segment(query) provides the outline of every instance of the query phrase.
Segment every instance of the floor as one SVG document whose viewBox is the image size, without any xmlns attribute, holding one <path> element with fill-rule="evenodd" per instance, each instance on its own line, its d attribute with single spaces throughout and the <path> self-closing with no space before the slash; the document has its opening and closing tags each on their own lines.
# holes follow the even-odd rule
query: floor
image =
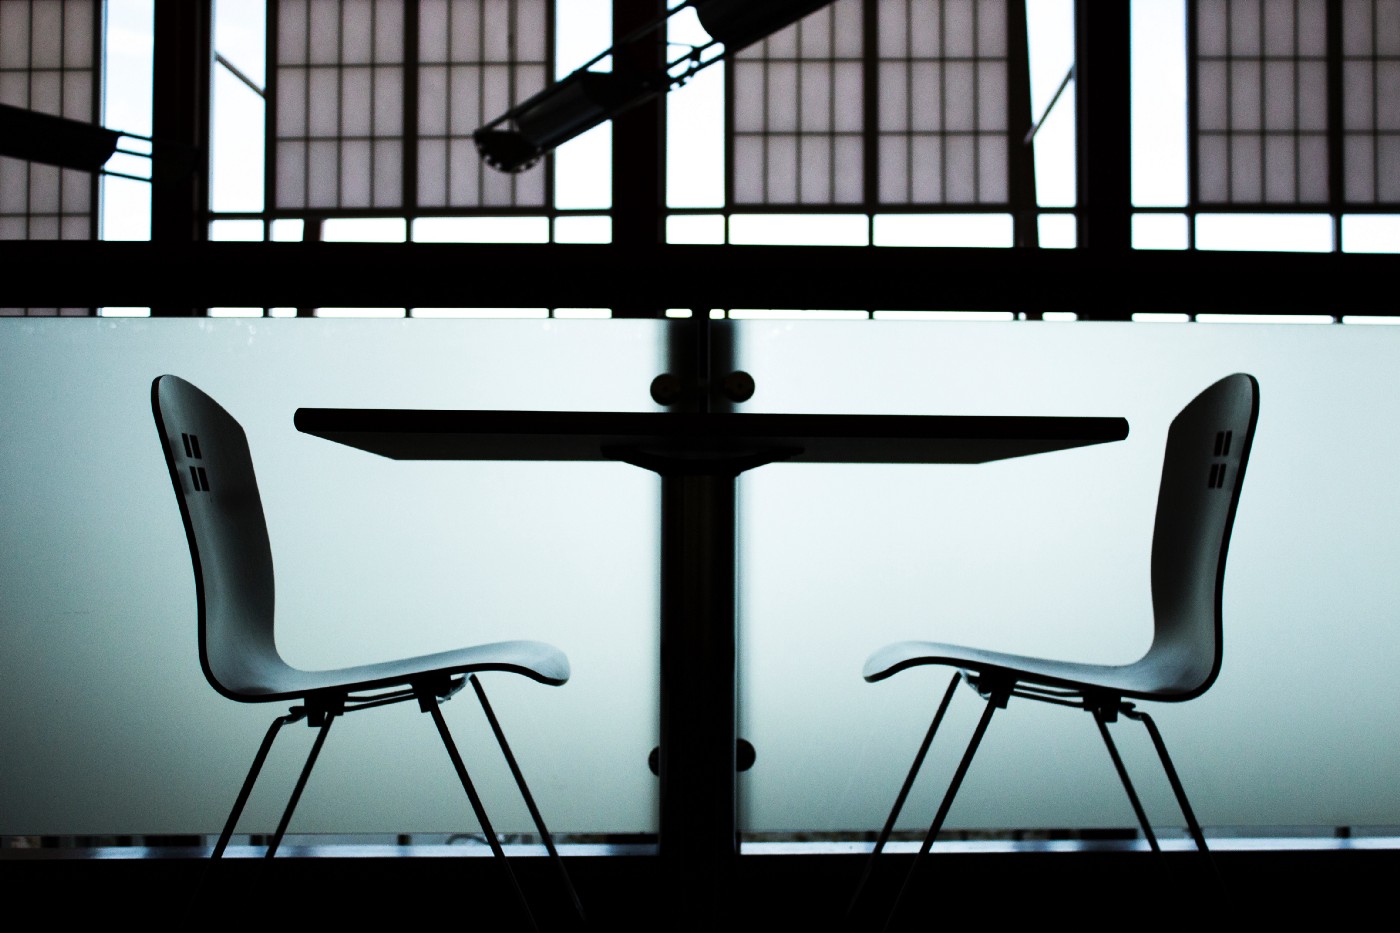
<svg viewBox="0 0 1400 933">
<path fill-rule="evenodd" d="M 926 929 L 932 920 L 1029 920 L 1057 916 L 1110 921 L 1135 908 L 1177 923 L 1224 910 L 1243 920 L 1281 919 L 1322 912 L 1359 918 L 1368 907 L 1390 907 L 1389 886 L 1400 867 L 1400 840 L 1234 840 L 1217 843 L 1212 863 L 1181 846 L 1157 856 L 1130 842 L 1111 844 L 941 844 L 922 865 L 890 930 Z M 268 862 L 251 846 L 232 847 L 224 863 L 208 863 L 206 847 L 0 850 L 0 869 L 17 899 L 48 904 L 68 921 L 107 920 L 155 912 L 200 923 L 213 918 L 261 922 L 275 916 L 361 924 L 454 917 L 499 928 L 530 929 L 498 863 L 458 846 L 292 846 Z M 595 930 L 882 929 L 884 911 L 914 858 L 908 851 L 891 852 L 879 864 L 861 909 L 850 919 L 845 909 L 866 861 L 862 853 L 833 846 L 755 848 L 740 859 L 728 892 L 693 892 L 687 904 L 666 894 L 657 857 L 620 851 L 600 855 L 598 847 L 565 847 L 565 861 Z M 514 848 L 512 862 L 542 930 L 572 929 L 557 876 L 534 846 Z"/>
</svg>

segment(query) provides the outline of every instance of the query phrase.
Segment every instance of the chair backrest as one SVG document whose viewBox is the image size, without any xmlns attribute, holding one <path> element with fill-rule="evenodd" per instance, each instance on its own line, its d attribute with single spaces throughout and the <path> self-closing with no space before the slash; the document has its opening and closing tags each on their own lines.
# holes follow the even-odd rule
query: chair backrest
<svg viewBox="0 0 1400 933">
<path fill-rule="evenodd" d="M 1249 374 L 1235 374 L 1214 383 L 1185 407 L 1172 422 L 1167 438 L 1152 548 L 1151 579 L 1155 631 L 1152 646 L 1136 667 L 1143 673 L 1142 692 L 1160 699 L 1186 700 L 1201 694 L 1214 682 L 1222 660 L 1222 596 L 1227 550 L 1257 420 L 1259 397 L 1258 382 Z"/>
<path fill-rule="evenodd" d="M 172 375 L 162 375 L 152 382 L 152 408 L 190 546 L 197 594 L 199 649 L 203 672 L 216 690 L 234 699 L 262 698 L 278 692 L 278 682 L 290 670 L 276 650 L 274 639 L 274 577 L 268 535 L 246 435 L 237 421 L 211 398 L 189 382 Z"/>
</svg>

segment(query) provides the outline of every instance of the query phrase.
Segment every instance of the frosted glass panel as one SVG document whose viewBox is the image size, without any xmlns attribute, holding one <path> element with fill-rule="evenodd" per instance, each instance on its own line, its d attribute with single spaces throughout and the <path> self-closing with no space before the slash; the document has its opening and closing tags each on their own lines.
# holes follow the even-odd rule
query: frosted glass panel
<svg viewBox="0 0 1400 933">
<path fill-rule="evenodd" d="M 951 672 L 927 667 L 869 686 L 859 676 L 866 656 L 889 641 L 918 638 L 1092 662 L 1126 662 L 1142 654 L 1150 637 L 1149 548 L 1164 438 L 1170 420 L 1195 394 L 1222 375 L 1245 370 L 1262 384 L 1259 427 L 1233 537 L 1224 592 L 1224 665 L 1219 681 L 1203 698 L 1182 705 L 1151 704 L 1203 824 L 1252 828 L 1400 824 L 1400 722 L 1386 714 L 1355 727 L 1357 710 L 1394 710 L 1400 702 L 1394 608 L 1400 601 L 1400 493 L 1392 477 L 1400 449 L 1399 328 L 1324 326 L 750 321 L 739 324 L 740 366 L 758 381 L 750 411 L 1126 416 L 1131 435 L 1119 443 L 973 466 L 768 465 L 740 480 L 741 734 L 756 746 L 757 762 L 740 780 L 744 832 L 875 831 L 881 826 Z M 994 720 L 950 817 L 949 828 L 1130 827 L 1134 817 L 1089 716 L 1014 699 Z M 981 710 L 980 699 L 961 689 L 900 825 L 925 827 Z M 1150 814 L 1162 826 L 1181 822 L 1142 727 L 1129 723 L 1113 728 Z M 1326 687 L 1340 671 L 1346 688 Z"/>
<path fill-rule="evenodd" d="M 253 449 L 278 572 L 278 645 L 292 663 L 309 668 L 339 666 L 522 636 L 554 642 L 570 656 L 575 676 L 561 689 L 498 673 L 482 678 L 551 829 L 561 832 L 653 832 L 656 783 L 645 762 L 657 739 L 657 478 L 641 469 L 612 463 L 532 464 L 392 461 L 295 432 L 291 418 L 297 406 L 651 409 L 648 382 L 663 369 L 659 322 L 535 321 L 10 321 L 0 327 L 0 390 L 8 401 L 0 420 L 0 519 L 7 545 L 0 559 L 0 748 L 0 834 L 217 833 L 267 725 L 286 705 L 233 703 L 216 694 L 199 671 L 191 561 L 150 413 L 150 380 L 171 371 L 205 388 L 243 423 Z M 409 704 L 348 717 L 336 724 L 292 824 L 292 833 L 473 832 L 476 823 L 430 719 Z M 532 825 L 469 690 L 444 710 L 500 832 L 530 831 Z M 313 736 L 302 726 L 284 730 L 239 831 L 271 832 Z"/>
</svg>

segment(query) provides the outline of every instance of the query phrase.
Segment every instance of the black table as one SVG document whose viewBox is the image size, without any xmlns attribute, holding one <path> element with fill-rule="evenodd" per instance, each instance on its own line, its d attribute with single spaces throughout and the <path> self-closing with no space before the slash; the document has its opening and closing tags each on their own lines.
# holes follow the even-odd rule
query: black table
<svg viewBox="0 0 1400 933">
<path fill-rule="evenodd" d="M 740 472 L 775 461 L 842 463 L 977 463 L 1121 440 L 1129 430 L 1123 418 L 966 416 L 823 415 L 661 412 L 654 413 L 344 409 L 302 408 L 294 415 L 297 430 L 395 459 L 584 461 L 617 460 L 655 471 L 662 477 L 661 539 L 660 786 L 660 852 L 681 921 L 702 929 L 733 921 L 727 894 L 737 852 L 735 693 L 735 481 Z"/>
</svg>

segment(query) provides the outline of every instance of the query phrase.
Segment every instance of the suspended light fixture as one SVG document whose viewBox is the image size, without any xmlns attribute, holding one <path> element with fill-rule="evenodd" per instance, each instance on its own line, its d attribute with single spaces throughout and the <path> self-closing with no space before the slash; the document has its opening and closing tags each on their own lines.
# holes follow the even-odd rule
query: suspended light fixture
<svg viewBox="0 0 1400 933">
<path fill-rule="evenodd" d="M 713 39 L 725 44 L 726 55 L 738 51 L 829 4 L 833 0 L 694 0 L 693 4 L 701 24 Z"/>
<path fill-rule="evenodd" d="M 624 72 L 597 72 L 580 69 L 559 82 L 544 89 L 472 134 L 477 147 L 488 166 L 513 174 L 531 168 L 548 151 L 629 108 L 665 92 L 668 86 L 665 73 L 639 74 Z"/>
<path fill-rule="evenodd" d="M 486 165 L 504 172 L 515 173 L 531 169 L 548 151 L 627 110 L 683 85 L 697 72 L 831 2 L 827 0 L 688 0 L 671 9 L 662 17 L 627 36 L 560 81 L 548 87 L 476 130 L 472 137 Z M 656 42 L 656 34 L 665 29 L 670 17 L 692 7 L 711 40 L 652 70 L 625 64 L 645 57 L 623 54 L 633 47 L 646 48 L 644 42 Z M 610 57 L 615 66 L 613 71 L 591 70 Z"/>
</svg>

